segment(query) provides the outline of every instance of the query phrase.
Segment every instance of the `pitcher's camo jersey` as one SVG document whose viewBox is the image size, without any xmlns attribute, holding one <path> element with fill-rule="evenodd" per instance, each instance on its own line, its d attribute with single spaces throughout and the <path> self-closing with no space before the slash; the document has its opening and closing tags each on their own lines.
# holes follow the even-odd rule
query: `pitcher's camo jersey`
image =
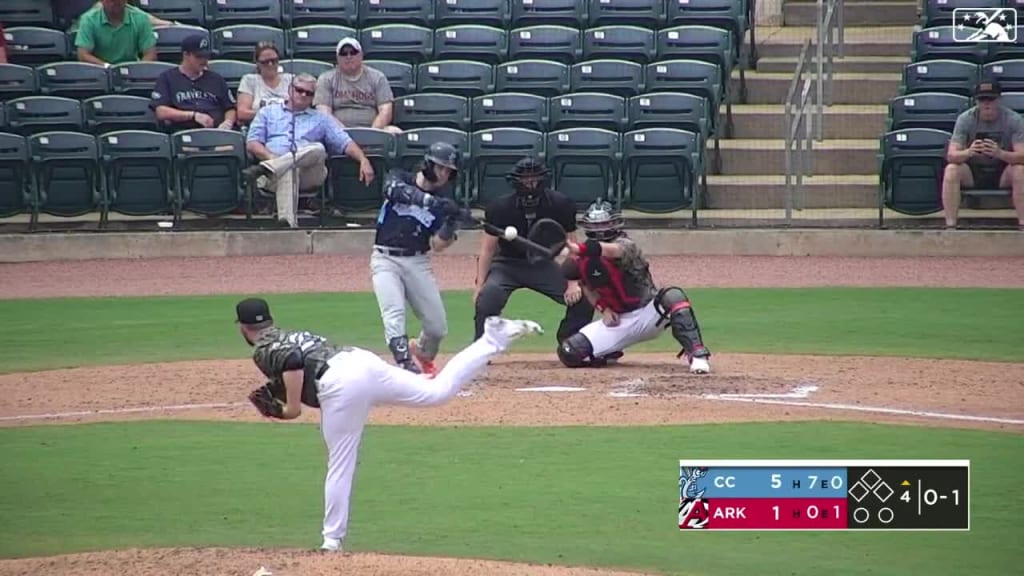
<svg viewBox="0 0 1024 576">
<path fill-rule="evenodd" d="M 345 348 L 333 346 L 326 338 L 307 331 L 284 331 L 274 326 L 261 332 L 254 345 L 253 360 L 262 372 L 273 382 L 281 382 L 283 372 L 301 368 L 304 372 L 302 395 L 302 402 L 310 406 L 320 407 L 317 399 L 316 378 L 329 359 Z"/>
<path fill-rule="evenodd" d="M 581 283 L 597 293 L 599 297 L 599 303 L 618 313 L 624 313 L 644 307 L 657 295 L 657 289 L 649 269 L 649 264 L 638 245 L 631 239 L 623 235 L 610 242 L 622 246 L 622 257 L 617 259 L 601 257 L 592 262 L 585 255 L 578 258 L 578 276 Z"/>
</svg>

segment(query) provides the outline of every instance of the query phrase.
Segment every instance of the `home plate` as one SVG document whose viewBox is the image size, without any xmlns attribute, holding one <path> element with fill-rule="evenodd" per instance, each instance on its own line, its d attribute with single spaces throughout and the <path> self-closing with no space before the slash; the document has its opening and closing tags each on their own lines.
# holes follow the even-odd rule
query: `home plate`
<svg viewBox="0 0 1024 576">
<path fill-rule="evenodd" d="M 517 388 L 516 391 L 523 392 L 572 392 L 585 391 L 587 388 L 578 387 L 556 386 L 539 386 L 541 387 Z"/>
</svg>

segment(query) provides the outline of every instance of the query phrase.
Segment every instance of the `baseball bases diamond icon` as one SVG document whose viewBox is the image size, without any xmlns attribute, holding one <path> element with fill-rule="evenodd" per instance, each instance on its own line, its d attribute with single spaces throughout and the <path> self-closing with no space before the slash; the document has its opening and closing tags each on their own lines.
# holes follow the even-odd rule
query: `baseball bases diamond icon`
<svg viewBox="0 0 1024 576">
<path fill-rule="evenodd" d="M 1015 8 L 954 8 L 953 13 L 953 29 L 954 41 L 958 42 L 985 43 L 1015 43 L 1017 39 L 1017 13 Z"/>
</svg>

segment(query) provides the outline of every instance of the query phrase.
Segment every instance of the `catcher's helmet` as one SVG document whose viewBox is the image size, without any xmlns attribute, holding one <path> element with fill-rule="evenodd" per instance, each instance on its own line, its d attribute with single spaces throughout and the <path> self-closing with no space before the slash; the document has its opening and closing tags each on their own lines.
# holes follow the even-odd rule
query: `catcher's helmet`
<svg viewBox="0 0 1024 576">
<path fill-rule="evenodd" d="M 587 209 L 582 218 L 581 224 L 587 238 L 600 241 L 609 241 L 621 236 L 624 222 L 620 212 L 610 203 L 601 199 L 597 199 Z"/>
<path fill-rule="evenodd" d="M 518 161 L 513 168 L 506 176 L 506 180 L 512 185 L 520 199 L 522 205 L 528 207 L 535 207 L 539 202 L 541 196 L 547 188 L 549 180 L 550 171 L 541 159 L 533 156 L 526 156 Z"/>
</svg>

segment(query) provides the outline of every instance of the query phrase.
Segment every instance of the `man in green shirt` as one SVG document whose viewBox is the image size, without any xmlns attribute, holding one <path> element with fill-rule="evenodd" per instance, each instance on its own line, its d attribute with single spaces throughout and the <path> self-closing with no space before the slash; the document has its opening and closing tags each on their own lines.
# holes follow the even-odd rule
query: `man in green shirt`
<svg viewBox="0 0 1024 576">
<path fill-rule="evenodd" d="M 147 14 L 134 6 L 126 6 L 126 0 L 102 0 L 102 5 L 91 9 L 81 16 L 75 43 L 79 60 L 100 65 L 107 65 L 142 60 L 157 60 L 155 35 Z"/>
</svg>

